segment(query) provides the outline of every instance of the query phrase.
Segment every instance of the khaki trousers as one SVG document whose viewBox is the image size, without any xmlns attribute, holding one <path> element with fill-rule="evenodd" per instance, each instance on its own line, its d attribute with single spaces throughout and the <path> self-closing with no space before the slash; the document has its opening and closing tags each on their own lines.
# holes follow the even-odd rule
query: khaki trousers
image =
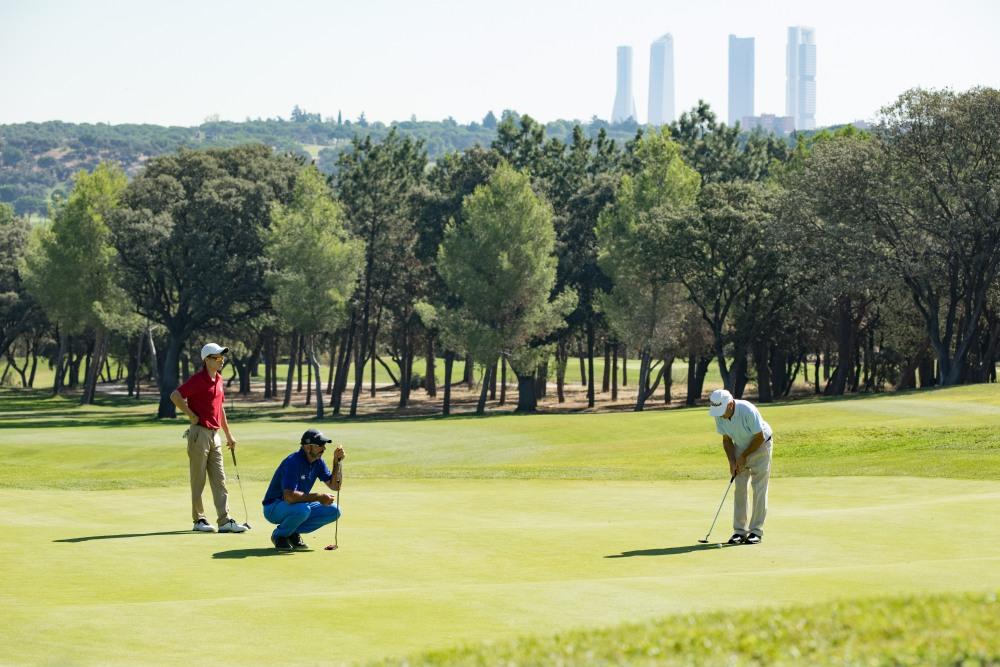
<svg viewBox="0 0 1000 667">
<path fill-rule="evenodd" d="M 763 526 L 767 515 L 768 487 L 771 465 L 773 436 L 748 458 L 747 464 L 735 478 L 733 532 L 746 537 L 750 532 L 763 537 Z M 753 506 L 749 524 L 747 519 L 748 501 L 748 483 L 753 487 Z"/>
<path fill-rule="evenodd" d="M 198 425 L 192 425 L 188 431 L 188 454 L 189 458 L 192 510 L 192 519 L 195 523 L 200 519 L 206 519 L 202 499 L 202 494 L 207 477 L 209 482 L 217 515 L 217 521 L 220 526 L 230 520 L 228 508 L 228 494 L 224 469 L 221 439 L 217 432 Z"/>
</svg>

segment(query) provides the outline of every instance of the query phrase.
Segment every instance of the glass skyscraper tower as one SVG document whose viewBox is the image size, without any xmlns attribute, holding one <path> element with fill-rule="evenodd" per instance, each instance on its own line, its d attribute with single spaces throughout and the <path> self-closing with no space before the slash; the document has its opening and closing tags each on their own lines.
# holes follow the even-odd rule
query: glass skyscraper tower
<svg viewBox="0 0 1000 667">
<path fill-rule="evenodd" d="M 619 123 L 631 119 L 638 121 L 633 91 L 632 62 L 632 48 L 628 46 L 618 46 L 617 51 L 617 89 L 611 119 L 613 123 Z"/>
<path fill-rule="evenodd" d="M 741 38 L 734 35 L 729 35 L 728 108 L 728 124 L 732 126 L 746 117 L 754 116 L 755 57 L 754 52 L 755 45 L 754 38 Z"/>
<path fill-rule="evenodd" d="M 648 117 L 647 121 L 650 125 L 657 126 L 673 122 L 675 118 L 674 73 L 673 40 L 672 35 L 668 33 L 653 42 L 650 48 L 650 63 Z"/>
<path fill-rule="evenodd" d="M 786 115 L 794 118 L 795 128 L 801 130 L 815 129 L 816 92 L 816 56 L 815 29 L 807 27 L 795 26 L 788 28 L 788 40 L 786 50 Z"/>
</svg>

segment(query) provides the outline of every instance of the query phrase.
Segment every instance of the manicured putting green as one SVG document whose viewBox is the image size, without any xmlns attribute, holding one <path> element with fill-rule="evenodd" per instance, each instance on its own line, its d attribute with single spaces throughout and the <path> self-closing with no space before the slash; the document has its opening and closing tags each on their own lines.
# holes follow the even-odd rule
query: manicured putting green
<svg viewBox="0 0 1000 667">
<path fill-rule="evenodd" d="M 306 538 L 316 551 L 281 555 L 270 548 L 268 527 L 258 509 L 265 482 L 245 482 L 254 531 L 241 535 L 195 534 L 188 531 L 186 490 L 176 486 L 115 491 L 74 491 L 72 477 L 66 477 L 64 489 L 0 489 L 0 523 L 6 532 L 0 552 L 4 622 L 0 627 L 3 662 L 45 664 L 230 664 L 350 662 L 404 655 L 465 644 L 642 621 L 677 612 L 727 610 L 750 619 L 757 608 L 886 595 L 1000 590 L 1000 546 L 995 509 L 1000 498 L 1000 481 L 886 477 L 776 478 L 772 483 L 770 516 L 763 545 L 720 549 L 700 544 L 727 481 L 457 480 L 354 479 L 345 484 L 339 551 L 321 550 L 333 537 L 332 527 Z M 730 495 L 713 537 L 723 540 L 729 534 Z M 238 495 L 233 496 L 236 516 L 243 519 Z"/>
</svg>

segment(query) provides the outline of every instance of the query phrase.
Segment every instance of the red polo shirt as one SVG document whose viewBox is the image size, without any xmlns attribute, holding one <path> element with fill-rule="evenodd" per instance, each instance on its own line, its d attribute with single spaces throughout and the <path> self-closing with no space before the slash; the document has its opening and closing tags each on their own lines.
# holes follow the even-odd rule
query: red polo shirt
<svg viewBox="0 0 1000 667">
<path fill-rule="evenodd" d="M 221 428 L 221 415 L 224 398 L 223 381 L 221 373 L 217 373 L 215 378 L 210 378 L 206 367 L 203 366 L 201 370 L 193 375 L 176 390 L 187 401 L 190 408 L 199 418 L 198 424 L 204 427 L 217 430 Z"/>
</svg>

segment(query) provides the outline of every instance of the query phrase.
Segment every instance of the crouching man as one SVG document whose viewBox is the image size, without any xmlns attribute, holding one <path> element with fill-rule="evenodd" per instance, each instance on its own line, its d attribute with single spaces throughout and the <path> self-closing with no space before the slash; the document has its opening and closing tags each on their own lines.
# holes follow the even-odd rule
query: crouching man
<svg viewBox="0 0 1000 667">
<path fill-rule="evenodd" d="M 300 534 L 312 532 L 337 520 L 341 516 L 332 494 L 310 492 L 315 481 L 319 477 L 332 491 L 339 491 L 342 482 L 341 461 L 346 455 L 341 445 L 336 448 L 333 455 L 333 471 L 329 469 L 322 459 L 326 446 L 332 441 L 316 429 L 309 429 L 302 435 L 299 450 L 287 456 L 280 464 L 276 470 L 263 500 L 263 513 L 266 519 L 278 527 L 272 532 L 271 540 L 276 549 L 283 551 L 308 549 Z"/>
</svg>

